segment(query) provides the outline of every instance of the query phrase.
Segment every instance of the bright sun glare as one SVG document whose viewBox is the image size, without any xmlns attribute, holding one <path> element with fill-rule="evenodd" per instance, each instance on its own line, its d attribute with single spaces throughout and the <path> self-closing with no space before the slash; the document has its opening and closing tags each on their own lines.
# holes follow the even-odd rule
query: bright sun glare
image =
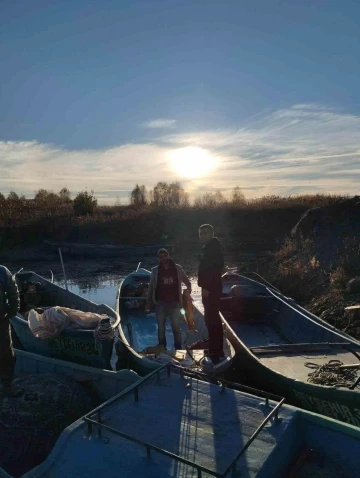
<svg viewBox="0 0 360 478">
<path fill-rule="evenodd" d="M 202 148 L 189 146 L 175 150 L 170 153 L 170 160 L 176 172 L 181 175 L 186 177 L 193 178 L 204 176 L 207 173 L 213 168 L 216 162 L 215 158 L 208 152 Z"/>
</svg>

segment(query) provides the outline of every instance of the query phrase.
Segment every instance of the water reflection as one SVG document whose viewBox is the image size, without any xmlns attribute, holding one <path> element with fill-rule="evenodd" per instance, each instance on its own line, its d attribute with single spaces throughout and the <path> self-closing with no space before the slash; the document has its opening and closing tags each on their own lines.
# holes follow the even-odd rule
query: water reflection
<svg viewBox="0 0 360 478">
<path fill-rule="evenodd" d="M 98 275 L 94 276 L 82 277 L 80 278 L 67 280 L 68 288 L 70 291 L 96 303 L 103 303 L 115 309 L 116 296 L 118 288 L 121 282 L 126 275 L 125 273 L 124 275 L 108 276 Z M 65 287 L 65 280 L 54 280 L 54 282 L 62 287 Z"/>
</svg>

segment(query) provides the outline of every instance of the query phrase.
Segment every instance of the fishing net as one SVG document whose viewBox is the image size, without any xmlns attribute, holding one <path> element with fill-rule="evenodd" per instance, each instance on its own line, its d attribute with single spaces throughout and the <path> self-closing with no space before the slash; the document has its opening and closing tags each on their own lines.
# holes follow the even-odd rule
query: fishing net
<svg viewBox="0 0 360 478">
<path fill-rule="evenodd" d="M 6 396 L 0 392 L 0 466 L 13 476 L 18 477 L 30 469 L 44 461 L 61 433 L 65 428 L 89 411 L 97 404 L 92 394 L 80 384 L 65 376 L 46 373 L 37 375 L 29 374 L 22 374 L 14 379 L 14 385 L 23 389 L 24 393 L 21 397 L 14 399 Z"/>
</svg>

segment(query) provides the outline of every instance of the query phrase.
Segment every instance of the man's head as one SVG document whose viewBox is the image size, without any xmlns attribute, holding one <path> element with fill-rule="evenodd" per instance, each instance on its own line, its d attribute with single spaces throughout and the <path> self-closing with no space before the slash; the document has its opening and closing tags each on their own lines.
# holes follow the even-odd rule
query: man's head
<svg viewBox="0 0 360 478">
<path fill-rule="evenodd" d="M 214 237 L 214 227 L 209 224 L 205 224 L 199 227 L 199 238 L 201 243 L 204 244 L 210 240 Z"/>
<path fill-rule="evenodd" d="M 158 252 L 157 254 L 159 262 L 159 264 L 164 265 L 168 264 L 169 260 L 169 255 L 168 251 L 164 248 L 161 248 Z"/>
</svg>

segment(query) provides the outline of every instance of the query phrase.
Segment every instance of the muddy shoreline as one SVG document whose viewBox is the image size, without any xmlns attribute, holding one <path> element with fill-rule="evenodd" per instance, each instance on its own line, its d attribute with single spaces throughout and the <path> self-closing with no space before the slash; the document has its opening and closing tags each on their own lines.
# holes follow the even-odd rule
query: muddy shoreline
<svg viewBox="0 0 360 478">
<path fill-rule="evenodd" d="M 80 277 L 109 274 L 113 276 L 118 274 L 122 275 L 131 272 L 141 261 L 141 266 L 148 269 L 157 264 L 157 260 L 156 256 L 136 257 L 111 257 L 107 258 L 79 257 L 69 256 L 63 253 L 63 258 L 65 269 L 67 276 L 73 279 Z M 4 265 L 10 269 L 13 274 L 21 268 L 32 270 L 37 273 L 46 277 L 50 276 L 50 271 L 56 276 L 63 277 L 63 272 L 59 255 L 51 252 L 42 245 L 31 245 L 27 246 L 21 246 L 1 251 L 0 254 L 0 263 Z M 237 268 L 240 270 L 256 269 L 258 261 L 264 259 L 264 254 L 253 253 L 245 251 L 237 254 L 228 253 L 226 259 L 226 267 Z M 182 265 L 189 276 L 195 277 L 197 273 L 198 261 L 198 253 L 201 249 L 196 246 L 187 250 L 183 247 L 177 248 L 172 256 L 174 260 Z"/>
</svg>

